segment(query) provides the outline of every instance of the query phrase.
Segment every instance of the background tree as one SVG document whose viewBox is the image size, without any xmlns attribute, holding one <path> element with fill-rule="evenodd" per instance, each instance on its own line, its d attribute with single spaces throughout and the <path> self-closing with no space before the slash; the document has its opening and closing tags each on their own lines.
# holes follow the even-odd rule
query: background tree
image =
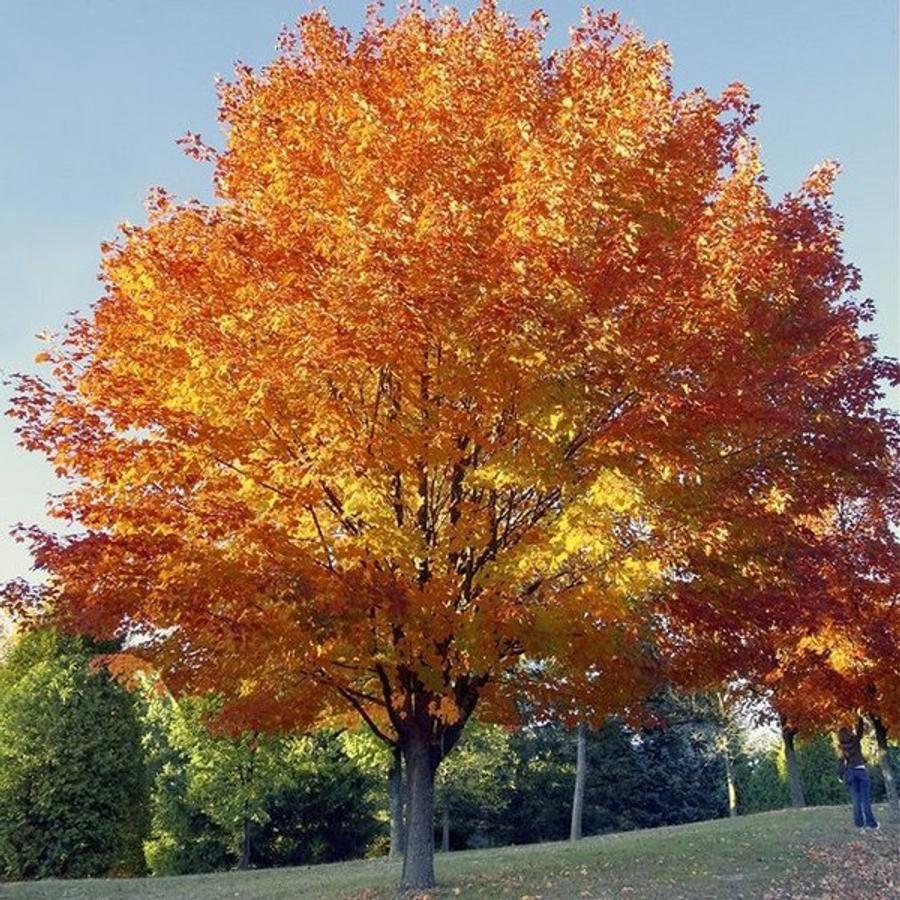
<svg viewBox="0 0 900 900">
<path fill-rule="evenodd" d="M 522 27 L 484 0 L 469 19 L 411 9 L 388 26 L 375 15 L 357 42 L 316 12 L 282 35 L 278 58 L 259 75 L 243 65 L 219 93 L 227 147 L 218 154 L 189 133 L 186 151 L 215 163 L 216 202 L 211 207 L 152 191 L 148 225 L 127 227 L 103 252 L 104 297 L 43 353 L 53 377 L 22 377 L 14 407 L 24 445 L 47 454 L 69 486 L 53 509 L 85 527 L 76 538 L 32 533 L 37 564 L 53 573 L 55 618 L 100 634 L 138 633 L 141 653 L 176 694 L 220 692 L 223 722 L 236 732 L 308 728 L 348 706 L 403 754 L 410 792 L 404 886 L 432 885 L 434 775 L 478 704 L 487 718 L 509 720 L 516 692 L 530 689 L 534 703 L 565 702 L 597 721 L 647 687 L 642 643 L 651 611 L 665 615 L 669 635 L 723 635 L 743 618 L 764 629 L 790 617 L 787 603 L 738 603 L 747 580 L 772 580 L 782 564 L 771 549 L 757 575 L 716 564 L 735 544 L 764 548 L 802 513 L 819 509 L 840 472 L 881 452 L 884 441 L 873 414 L 880 379 L 897 374 L 858 330 L 872 309 L 848 299 L 859 278 L 841 256 L 839 227 L 827 203 L 835 167 L 819 167 L 796 194 L 774 204 L 765 193 L 746 90 L 734 84 L 718 98 L 673 92 L 667 51 L 607 16 L 587 14 L 562 52 L 542 58 L 543 18 Z M 510 679 L 523 658 L 542 662 L 541 679 Z"/>
<path fill-rule="evenodd" d="M 884 786 L 887 801 L 889 805 L 890 813 L 894 821 L 900 821 L 900 798 L 898 798 L 897 767 L 896 755 L 891 753 L 888 737 L 888 728 L 880 715 L 873 714 L 871 718 L 875 735 L 876 757 Z"/>
<path fill-rule="evenodd" d="M 406 832 L 406 811 L 408 799 L 405 789 L 403 773 L 402 753 L 398 747 L 393 747 L 388 765 L 388 782 L 390 839 L 389 856 L 393 858 L 402 856 L 405 852 Z"/>
<path fill-rule="evenodd" d="M 587 756 L 587 735 L 588 727 L 583 719 L 579 719 L 575 728 L 575 740 L 576 762 L 572 804 L 572 809 L 570 831 L 570 841 L 581 840 L 583 828 L 584 798 L 588 767 Z"/>
<path fill-rule="evenodd" d="M 148 793 L 136 699 L 91 662 L 98 652 L 111 649 L 78 637 L 68 637 L 46 629 L 14 637 L 7 643 L 0 666 L 0 876 L 15 879 L 47 877 L 101 877 L 142 874 L 145 870 L 142 843 L 149 826 Z"/>
<path fill-rule="evenodd" d="M 881 769 L 893 818 L 900 815 L 894 773 L 888 750 L 888 733 L 899 728 L 897 682 L 900 677 L 900 545 L 896 533 L 898 488 L 896 462 L 890 458 L 885 467 L 889 487 L 877 494 L 861 492 L 843 495 L 836 504 L 812 521 L 819 606 L 827 611 L 817 622 L 786 630 L 778 636 L 775 660 L 768 680 L 777 684 L 778 705 L 811 732 L 835 729 L 866 715 L 873 725 L 875 741 L 874 759 Z"/>
<path fill-rule="evenodd" d="M 383 799 L 383 783 L 370 770 L 348 754 L 340 736 L 331 731 L 322 731 L 291 742 L 283 762 L 286 772 L 281 779 L 282 787 L 271 794 L 266 804 L 266 814 L 262 822 L 253 828 L 254 864 L 262 866 L 295 865 L 341 861 L 366 855 L 384 828 L 376 815 L 377 803 Z"/>
<path fill-rule="evenodd" d="M 652 824 L 672 824 L 728 814 L 736 816 L 738 794 L 734 767 L 742 749 L 741 695 L 735 691 L 720 691 L 710 694 L 681 694 L 669 687 L 648 700 L 644 708 L 651 721 L 634 731 L 634 739 L 641 751 L 640 758 L 645 772 L 645 785 L 639 788 L 654 799 L 648 809 L 657 811 L 652 819 L 646 811 L 637 821 L 642 828 Z M 671 790 L 670 807 L 663 799 L 667 790 Z M 661 778 L 664 784 L 655 784 L 657 778 Z"/>
<path fill-rule="evenodd" d="M 893 638 L 900 620 L 897 613 L 900 554 L 893 522 L 897 521 L 897 476 L 892 447 L 897 439 L 896 423 L 889 417 L 878 423 L 885 443 L 881 452 L 841 475 L 841 489 L 814 514 L 803 514 L 790 521 L 774 552 L 780 559 L 777 567 L 750 530 L 713 564 L 721 572 L 705 581 L 727 590 L 726 580 L 739 570 L 743 578 L 742 599 L 750 609 L 778 606 L 781 611 L 795 610 L 776 627 L 754 622 L 752 614 L 693 635 L 685 641 L 686 631 L 680 631 L 671 676 L 683 687 L 708 687 L 741 677 L 744 692 L 761 697 L 776 713 L 783 747 L 777 764 L 787 780 L 792 806 L 802 806 L 809 800 L 804 785 L 804 771 L 814 778 L 816 796 L 842 799 L 831 779 L 831 762 L 824 768 L 829 777 L 823 782 L 815 765 L 803 767 L 797 739 L 809 740 L 804 757 L 810 759 L 822 733 L 854 720 L 868 708 L 892 708 L 899 663 Z M 889 753 L 876 751 L 871 759 L 890 759 Z"/>
<path fill-rule="evenodd" d="M 405 851 L 405 838 L 408 798 L 408 786 L 403 776 L 402 754 L 397 746 L 388 746 L 363 723 L 358 727 L 341 731 L 341 745 L 348 756 L 375 786 L 372 803 L 387 817 L 388 829 L 386 850 L 390 858 L 401 858 Z M 374 844 L 368 852 L 375 852 Z"/>
<path fill-rule="evenodd" d="M 252 839 L 254 831 L 268 820 L 270 799 L 287 785 L 288 773 L 285 763 L 289 751 L 282 738 L 247 733 L 235 736 L 217 734 L 209 729 L 219 703 L 214 698 L 184 698 L 180 701 L 162 700 L 168 705 L 166 738 L 170 745 L 180 756 L 184 771 L 187 802 L 206 816 L 221 829 L 226 838 L 228 849 L 239 868 L 247 868 L 252 862 Z"/>
<path fill-rule="evenodd" d="M 796 738 L 798 730 L 782 717 L 779 722 L 782 745 L 782 757 L 787 778 L 791 804 L 792 808 L 803 808 L 806 804 L 804 782 L 797 756 L 796 747 Z"/>
<path fill-rule="evenodd" d="M 148 700 L 147 733 L 153 779 L 153 824 L 147 859 L 154 874 L 183 874 L 231 867 L 295 865 L 337 861 L 365 855 L 381 829 L 375 810 L 382 800 L 370 750 L 332 730 L 321 730 L 307 737 L 282 737 L 231 736 L 209 732 L 209 718 L 217 703 L 207 698 L 185 698 L 175 704 L 170 697 L 153 693 Z"/>
<path fill-rule="evenodd" d="M 144 725 L 144 742 L 148 763 L 148 773 L 151 783 L 152 822 L 145 848 L 148 867 L 153 875 L 173 875 L 199 873 L 224 869 L 235 865 L 234 843 L 227 829 L 215 821 L 199 807 L 189 790 L 188 768 L 189 756 L 185 749 L 176 747 L 169 738 L 175 711 L 170 698 L 151 691 L 147 697 Z"/>
<path fill-rule="evenodd" d="M 509 842 L 526 843 L 565 839 L 569 833 L 575 760 L 572 751 L 571 730 L 558 721 L 533 719 L 511 734 L 511 745 L 514 764 L 511 793 L 507 800 L 504 819 L 499 824 L 505 826 L 490 843 L 502 844 Z"/>
<path fill-rule="evenodd" d="M 736 762 L 736 772 L 741 812 L 747 814 L 785 808 L 790 804 L 789 788 L 780 761 L 778 748 L 770 748 L 739 756 Z"/>
<path fill-rule="evenodd" d="M 463 737 L 440 769 L 436 782 L 436 818 L 442 836 L 441 845 L 443 850 L 462 849 L 491 842 L 491 835 L 502 822 L 505 808 L 509 801 L 514 763 L 509 730 L 497 726 L 485 725 L 471 719 Z"/>
<path fill-rule="evenodd" d="M 636 807 L 632 813 L 636 827 L 648 827 L 694 821 L 726 815 L 729 811 L 723 758 L 717 739 L 710 743 L 706 734 L 671 728 L 657 728 L 639 734 L 639 760 L 642 778 L 622 805 Z"/>
<path fill-rule="evenodd" d="M 717 691 L 716 698 L 719 715 L 719 741 L 725 772 L 729 816 L 733 818 L 738 815 L 738 797 L 734 761 L 735 757 L 734 738 L 735 727 L 733 710 L 729 699 L 727 699 L 723 691 Z"/>
<path fill-rule="evenodd" d="M 839 767 L 839 760 L 832 737 L 826 733 L 802 737 L 797 741 L 796 748 L 797 764 L 804 789 L 804 803 L 811 805 L 828 805 L 847 802 L 847 792 L 837 775 Z M 790 805 L 794 806 L 793 797 Z"/>
<path fill-rule="evenodd" d="M 702 723 L 664 725 L 661 721 L 642 727 L 612 717 L 601 727 L 587 731 L 587 757 L 583 828 L 586 835 L 668 824 L 674 824 L 725 815 L 726 807 L 723 765 L 717 742 L 717 727 L 714 718 Z M 496 843 L 530 842 L 565 839 L 570 836 L 572 797 L 575 763 L 571 730 L 556 722 L 530 725 L 512 735 L 514 770 L 504 816 L 494 834 Z"/>
</svg>

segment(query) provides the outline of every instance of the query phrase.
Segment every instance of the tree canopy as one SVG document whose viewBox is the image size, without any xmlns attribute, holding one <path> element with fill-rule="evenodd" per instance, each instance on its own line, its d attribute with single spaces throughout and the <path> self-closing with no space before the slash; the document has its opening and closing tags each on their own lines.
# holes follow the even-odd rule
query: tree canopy
<svg viewBox="0 0 900 900">
<path fill-rule="evenodd" d="M 92 667 L 92 659 L 100 648 L 85 639 L 63 636 L 46 629 L 14 637 L 0 661 L 0 877 L 16 879 L 50 877 L 102 877 L 144 874 L 143 840 L 149 829 L 149 791 L 145 774 L 137 700 L 101 670 Z"/>
</svg>

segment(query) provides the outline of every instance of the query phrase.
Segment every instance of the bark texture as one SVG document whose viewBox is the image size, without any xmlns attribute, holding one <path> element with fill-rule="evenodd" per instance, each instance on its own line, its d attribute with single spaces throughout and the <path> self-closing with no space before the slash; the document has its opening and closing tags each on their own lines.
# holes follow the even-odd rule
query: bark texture
<svg viewBox="0 0 900 900">
<path fill-rule="evenodd" d="M 394 748 L 388 775 L 389 809 L 390 817 L 390 844 L 389 857 L 393 859 L 401 857 L 405 850 L 405 822 L 402 753 L 398 748 Z"/>
<path fill-rule="evenodd" d="M 409 807 L 406 834 L 406 845 L 401 882 L 401 888 L 405 890 L 418 890 L 431 888 L 435 885 L 434 862 L 434 783 L 439 757 L 434 753 L 427 736 L 414 730 L 403 743 L 403 754 L 409 793 Z"/>
<path fill-rule="evenodd" d="M 889 752 L 887 728 L 882 720 L 876 715 L 871 715 L 875 735 L 877 748 L 877 760 L 884 780 L 890 817 L 892 822 L 900 822 L 900 799 L 898 799 L 898 792 L 896 774 L 891 763 Z"/>
<path fill-rule="evenodd" d="M 781 731 L 785 755 L 785 761 L 789 787 L 791 807 L 796 808 L 802 808 L 806 806 L 804 786 L 796 754 L 795 743 L 796 730 L 783 723 Z"/>
<path fill-rule="evenodd" d="M 576 771 L 570 830 L 570 841 L 578 841 L 582 836 L 584 803 L 587 769 L 587 727 L 583 721 L 579 721 L 576 732 Z"/>
<path fill-rule="evenodd" d="M 730 711 L 723 696 L 720 692 L 717 696 L 721 719 L 720 745 L 725 767 L 729 817 L 734 818 L 738 816 L 738 799 L 730 737 L 731 719 Z"/>
<path fill-rule="evenodd" d="M 725 764 L 729 817 L 734 818 L 738 816 L 738 808 L 736 782 L 733 762 L 730 749 L 726 744 L 723 751 L 723 755 Z"/>
<path fill-rule="evenodd" d="M 458 715 L 451 721 L 445 721 L 434 713 L 439 698 L 428 690 L 408 671 L 401 671 L 401 677 L 408 687 L 403 699 L 403 710 L 397 709 L 387 685 L 385 689 L 386 707 L 397 737 L 395 743 L 401 752 L 403 773 L 401 797 L 405 798 L 405 849 L 400 887 L 402 891 L 416 892 L 427 891 L 435 886 L 434 861 L 434 843 L 435 779 L 439 765 L 457 743 L 477 703 L 479 690 L 487 679 L 483 676 L 477 680 L 462 678 L 454 684 L 454 699 Z"/>
<path fill-rule="evenodd" d="M 251 843 L 250 820 L 245 818 L 242 824 L 242 832 L 241 851 L 238 863 L 238 869 L 243 870 L 248 869 L 250 865 Z"/>
<path fill-rule="evenodd" d="M 450 852 L 450 813 L 449 808 L 446 802 L 444 802 L 442 810 L 442 852 Z"/>
</svg>

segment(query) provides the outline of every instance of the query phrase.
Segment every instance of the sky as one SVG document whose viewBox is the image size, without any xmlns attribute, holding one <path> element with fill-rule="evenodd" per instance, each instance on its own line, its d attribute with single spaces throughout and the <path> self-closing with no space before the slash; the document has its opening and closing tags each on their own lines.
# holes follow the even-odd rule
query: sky
<svg viewBox="0 0 900 900">
<path fill-rule="evenodd" d="M 70 311 L 86 309 L 98 296 L 99 246 L 123 220 L 142 221 L 146 189 L 158 184 L 181 196 L 209 198 L 209 168 L 186 158 L 173 141 L 190 129 L 216 145 L 214 75 L 228 76 L 236 59 L 258 66 L 272 58 L 277 32 L 313 6 L 305 0 L 1 0 L 0 60 L 0 376 L 33 369 L 37 331 L 58 331 Z M 761 107 L 757 132 L 773 196 L 792 190 L 819 161 L 832 157 L 843 164 L 834 202 L 845 219 L 846 255 L 863 270 L 863 294 L 875 298 L 878 314 L 873 326 L 883 353 L 900 357 L 900 228 L 898 224 L 898 5 L 896 0 L 624 0 L 609 2 L 652 39 L 668 43 L 674 60 L 673 76 L 678 90 L 701 86 L 714 94 L 736 79 L 746 84 Z M 0 422 L 0 582 L 29 573 L 28 552 L 6 535 L 15 522 L 42 523 L 45 495 L 57 488 L 48 464 L 16 446 L 11 419 Z M 524 18 L 539 5 L 552 20 L 547 49 L 562 45 L 580 15 L 581 2 L 501 0 L 502 7 Z M 321 2 L 338 22 L 357 31 L 363 19 L 364 0 Z"/>
</svg>

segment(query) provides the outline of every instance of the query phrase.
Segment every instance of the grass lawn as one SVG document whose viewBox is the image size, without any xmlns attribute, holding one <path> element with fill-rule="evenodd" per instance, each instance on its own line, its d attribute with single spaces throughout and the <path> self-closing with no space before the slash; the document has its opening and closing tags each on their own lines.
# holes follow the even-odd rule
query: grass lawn
<svg viewBox="0 0 900 900">
<path fill-rule="evenodd" d="M 577 844 L 557 843 L 461 852 L 437 856 L 437 873 L 440 886 L 433 898 L 512 898 L 516 900 L 568 900 L 620 898 L 660 900 L 718 898 L 810 899 L 900 898 L 900 829 L 885 823 L 885 809 L 881 809 L 882 830 L 861 835 L 850 824 L 848 807 L 822 807 L 798 811 L 781 811 L 725 820 L 587 838 Z M 8 883 L 0 886 L 1 900 L 234 900 L 380 900 L 394 896 L 400 867 L 381 859 L 309 867 L 164 878 Z"/>
</svg>

